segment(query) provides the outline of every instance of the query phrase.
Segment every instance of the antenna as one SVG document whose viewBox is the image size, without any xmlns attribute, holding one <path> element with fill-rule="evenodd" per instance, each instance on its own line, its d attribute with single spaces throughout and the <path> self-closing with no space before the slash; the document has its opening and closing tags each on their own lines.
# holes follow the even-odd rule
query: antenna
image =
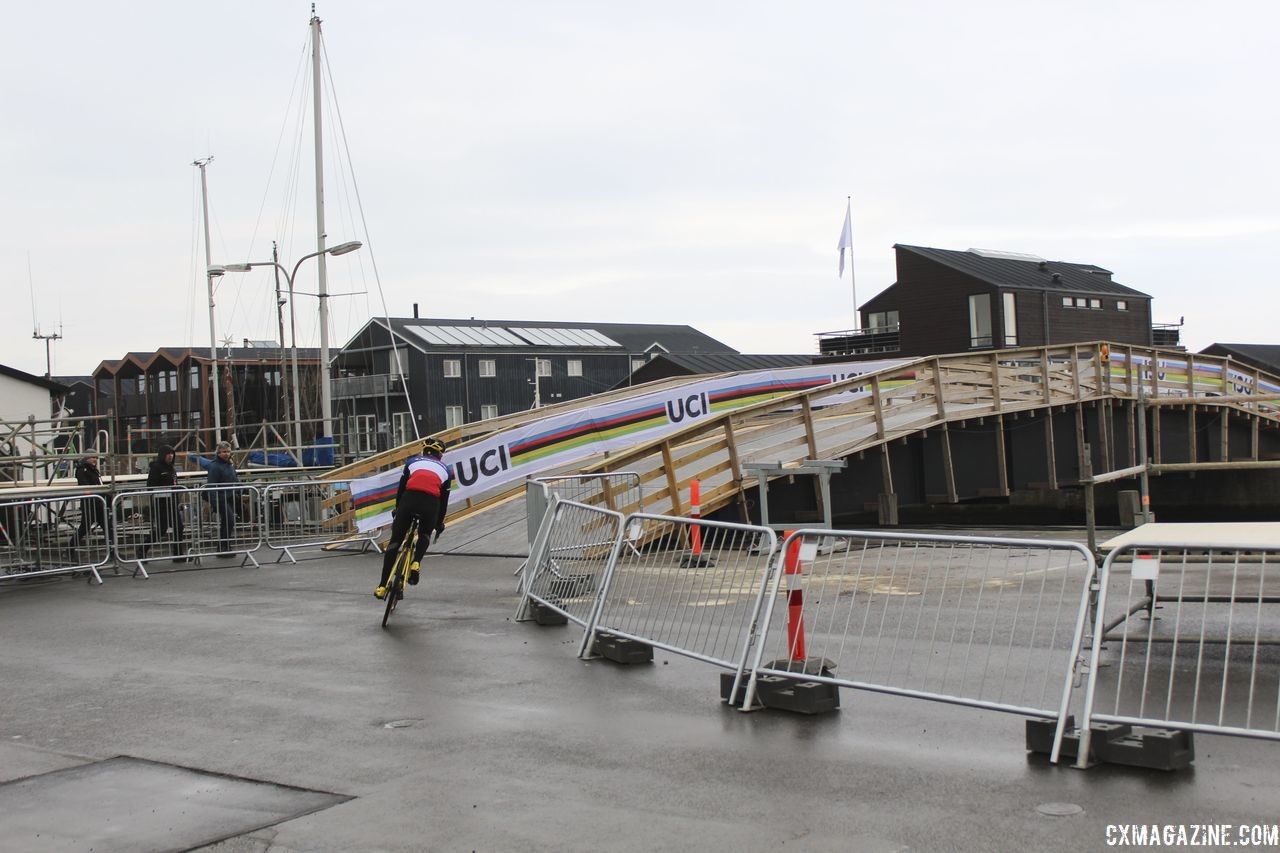
<svg viewBox="0 0 1280 853">
<path fill-rule="evenodd" d="M 60 320 L 58 327 L 59 331 L 55 333 L 41 334 L 39 325 L 36 315 L 36 311 L 33 279 L 30 254 L 28 251 L 28 263 L 29 287 L 33 317 L 33 339 L 45 341 L 46 351 L 46 368 L 45 379 L 51 379 L 51 342 L 62 338 L 62 325 Z"/>
</svg>

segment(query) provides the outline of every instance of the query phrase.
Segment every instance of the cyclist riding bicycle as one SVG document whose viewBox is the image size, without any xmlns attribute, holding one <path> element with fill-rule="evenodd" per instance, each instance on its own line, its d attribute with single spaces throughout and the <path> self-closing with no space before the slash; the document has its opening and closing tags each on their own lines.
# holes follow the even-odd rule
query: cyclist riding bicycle
<svg viewBox="0 0 1280 853">
<path fill-rule="evenodd" d="M 412 520 L 418 519 L 419 534 L 409 570 L 408 584 L 417 584 L 419 580 L 420 561 L 428 546 L 433 529 L 437 536 L 444 531 L 451 480 L 451 472 L 441 459 L 445 447 L 439 439 L 429 438 L 423 444 L 421 454 L 411 457 L 404 467 L 398 488 L 391 535 L 385 551 L 380 582 L 374 594 L 376 598 L 383 599 L 387 592 L 386 587 L 392 568 Z"/>
</svg>

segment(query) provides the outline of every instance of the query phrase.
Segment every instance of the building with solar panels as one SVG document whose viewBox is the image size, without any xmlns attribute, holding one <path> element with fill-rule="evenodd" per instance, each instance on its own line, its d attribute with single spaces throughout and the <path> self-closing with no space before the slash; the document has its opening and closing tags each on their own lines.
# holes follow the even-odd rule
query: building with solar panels
<svg viewBox="0 0 1280 853">
<path fill-rule="evenodd" d="M 738 351 L 687 325 L 378 317 L 372 319 L 335 355 L 332 392 L 335 419 L 344 455 L 355 458 L 405 443 L 416 436 L 608 391 L 658 354 L 732 354 Z"/>
</svg>

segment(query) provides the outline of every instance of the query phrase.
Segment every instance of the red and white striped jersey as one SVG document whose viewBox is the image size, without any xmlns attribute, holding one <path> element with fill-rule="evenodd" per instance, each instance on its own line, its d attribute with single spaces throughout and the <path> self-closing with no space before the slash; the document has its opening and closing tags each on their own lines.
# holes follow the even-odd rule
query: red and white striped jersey
<svg viewBox="0 0 1280 853">
<path fill-rule="evenodd" d="M 414 456 L 408 461 L 402 475 L 403 489 L 422 492 L 436 496 L 449 489 L 451 474 L 448 468 L 438 459 L 427 456 Z"/>
</svg>

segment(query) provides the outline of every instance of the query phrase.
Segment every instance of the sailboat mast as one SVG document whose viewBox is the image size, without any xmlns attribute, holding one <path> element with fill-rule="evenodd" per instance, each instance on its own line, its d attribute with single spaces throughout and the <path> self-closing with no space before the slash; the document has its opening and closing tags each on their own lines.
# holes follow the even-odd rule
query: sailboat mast
<svg viewBox="0 0 1280 853">
<path fill-rule="evenodd" d="M 213 445 L 221 440 L 222 430 L 221 425 L 220 384 L 215 318 L 214 282 L 215 274 L 211 270 L 210 230 L 208 208 L 206 166 L 214 158 L 210 156 L 193 162 L 200 169 L 206 265 L 206 272 L 208 299 L 210 344 L 212 367 L 212 377 L 209 386 L 211 388 L 214 425 Z"/>
<path fill-rule="evenodd" d="M 323 435 L 333 437 L 330 364 L 328 331 L 329 327 L 329 312 L 327 286 L 326 241 L 324 209 L 322 125 L 322 104 L 321 43 L 320 20 L 316 15 L 314 3 L 310 22 L 312 41 L 313 110 L 314 129 L 318 282 L 317 290 L 319 305 L 321 376 L 321 414 Z"/>
</svg>

